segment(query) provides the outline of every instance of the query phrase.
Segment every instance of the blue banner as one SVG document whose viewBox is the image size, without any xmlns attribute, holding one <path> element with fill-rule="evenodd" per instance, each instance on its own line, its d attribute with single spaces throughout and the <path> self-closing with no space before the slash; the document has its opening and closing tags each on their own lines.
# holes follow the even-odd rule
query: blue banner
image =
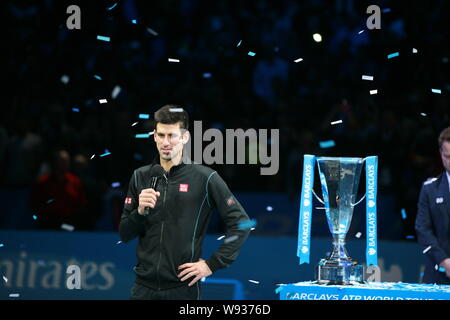
<svg viewBox="0 0 450 320">
<path fill-rule="evenodd" d="M 378 266 L 377 251 L 377 182 L 378 160 L 378 156 L 371 156 L 366 158 L 366 260 L 367 266 L 373 265 Z"/>
<path fill-rule="evenodd" d="M 313 201 L 312 196 L 312 189 L 314 185 L 315 156 L 311 155 L 304 155 L 302 186 L 300 200 L 299 224 L 298 237 L 297 255 L 300 259 L 300 264 L 309 263 L 310 253 L 310 238 L 311 232 L 312 210 Z"/>
</svg>

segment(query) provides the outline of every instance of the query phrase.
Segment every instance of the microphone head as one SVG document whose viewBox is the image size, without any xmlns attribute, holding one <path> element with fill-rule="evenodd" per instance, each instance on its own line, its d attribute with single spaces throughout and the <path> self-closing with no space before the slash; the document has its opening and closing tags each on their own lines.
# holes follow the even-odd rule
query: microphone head
<svg viewBox="0 0 450 320">
<path fill-rule="evenodd" d="M 156 164 L 151 168 L 150 172 L 150 176 L 153 177 L 158 177 L 163 176 L 166 172 L 162 166 L 158 164 Z"/>
</svg>

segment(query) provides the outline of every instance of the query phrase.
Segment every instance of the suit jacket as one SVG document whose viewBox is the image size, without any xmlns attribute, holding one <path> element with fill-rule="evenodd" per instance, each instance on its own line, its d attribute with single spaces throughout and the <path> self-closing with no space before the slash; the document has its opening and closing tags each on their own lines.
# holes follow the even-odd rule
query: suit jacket
<svg viewBox="0 0 450 320">
<path fill-rule="evenodd" d="M 449 185 L 446 173 L 444 172 L 436 178 L 424 182 L 420 194 L 418 205 L 418 210 L 416 218 L 415 227 L 419 244 L 425 249 L 432 246 L 425 254 L 426 258 L 426 264 L 424 274 L 422 281 L 425 283 L 450 284 L 450 279 L 446 276 L 445 272 L 440 272 L 434 267 L 439 265 L 443 260 L 450 257 L 450 193 Z"/>
</svg>

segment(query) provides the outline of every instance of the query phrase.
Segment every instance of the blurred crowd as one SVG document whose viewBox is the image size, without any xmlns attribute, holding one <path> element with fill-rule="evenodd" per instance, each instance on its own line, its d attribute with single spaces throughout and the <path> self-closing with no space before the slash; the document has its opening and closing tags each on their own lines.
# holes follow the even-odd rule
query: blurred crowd
<svg viewBox="0 0 450 320">
<path fill-rule="evenodd" d="M 288 193 L 294 200 L 300 191 L 303 154 L 338 156 L 379 156 L 379 195 L 393 195 L 397 213 L 403 208 L 409 213 L 404 228 L 412 228 L 418 195 L 422 181 L 442 171 L 436 137 L 444 127 L 449 126 L 448 65 L 449 47 L 447 21 L 449 1 L 414 1 L 407 6 L 386 1 L 377 1 L 382 10 L 381 30 L 368 30 L 366 26 L 368 1 L 341 0 L 333 1 L 232 1 L 176 0 L 151 2 L 134 0 L 98 2 L 81 2 L 81 30 L 67 30 L 66 23 L 68 3 L 53 0 L 2 2 L 2 21 L 6 22 L 4 70 L 7 92 L 0 124 L 0 181 L 3 198 L 11 199 L 11 191 L 25 190 L 30 208 L 44 218 L 38 218 L 41 228 L 56 228 L 64 220 L 82 230 L 112 229 L 117 225 L 129 179 L 134 169 L 147 164 L 156 156 L 152 139 L 136 139 L 135 134 L 153 130 L 152 113 L 166 103 L 179 104 L 190 113 L 191 121 L 202 120 L 204 128 L 275 128 L 280 130 L 280 168 L 277 175 L 259 176 L 259 165 L 214 165 L 234 191 L 271 192 Z M 335 147 L 322 149 L 319 142 L 333 139 Z M 96 35 L 110 36 L 110 42 L 96 40 Z M 399 57 L 387 60 L 387 54 L 400 51 Z M 321 33 L 322 42 L 313 41 L 313 33 Z M 362 81 L 361 75 L 373 75 L 374 81 Z M 5 216 L 18 208 L 11 202 Z M 441 88 L 442 94 L 431 93 L 431 88 Z M 150 114 L 150 119 L 139 119 L 139 114 Z M 179 63 L 168 63 L 168 58 L 180 59 Z M 379 90 L 375 96 L 368 93 L 373 89 Z M 99 99 L 108 99 L 107 103 L 99 103 Z"/>
</svg>

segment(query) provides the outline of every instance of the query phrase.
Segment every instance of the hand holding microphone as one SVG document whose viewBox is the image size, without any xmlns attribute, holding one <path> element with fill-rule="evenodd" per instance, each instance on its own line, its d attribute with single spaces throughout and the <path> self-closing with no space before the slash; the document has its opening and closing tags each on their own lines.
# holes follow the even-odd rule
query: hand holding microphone
<svg viewBox="0 0 450 320">
<path fill-rule="evenodd" d="M 160 192 L 156 191 L 156 185 L 159 178 L 165 174 L 165 170 L 159 165 L 154 165 L 150 172 L 151 179 L 150 188 L 146 189 L 143 189 L 139 195 L 139 200 L 138 213 L 141 215 L 148 215 L 150 208 L 154 208 L 156 205 L 157 197 L 160 197 Z"/>
</svg>

